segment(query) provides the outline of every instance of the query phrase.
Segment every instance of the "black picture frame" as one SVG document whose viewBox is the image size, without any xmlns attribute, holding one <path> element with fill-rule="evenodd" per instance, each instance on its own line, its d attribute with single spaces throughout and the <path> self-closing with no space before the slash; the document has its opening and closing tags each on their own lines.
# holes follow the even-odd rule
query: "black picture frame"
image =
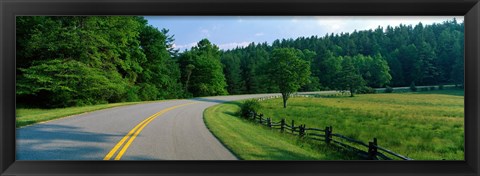
<svg viewBox="0 0 480 176">
<path fill-rule="evenodd" d="M 280 175 L 333 175 L 337 176 L 350 175 L 366 176 L 377 175 L 398 176 L 402 175 L 469 176 L 478 176 L 480 172 L 480 137 L 479 133 L 480 67 L 480 5 L 478 0 L 138 0 L 5 0 L 0 0 L 0 7 L 1 17 L 0 24 L 1 28 L 0 35 L 1 44 L 0 77 L 0 175 L 140 175 Z M 180 15 L 318 15 L 398 15 L 402 16 L 433 15 L 455 15 L 464 16 L 465 28 L 465 161 L 459 161 L 15 161 L 15 19 L 17 15 Z"/>
</svg>

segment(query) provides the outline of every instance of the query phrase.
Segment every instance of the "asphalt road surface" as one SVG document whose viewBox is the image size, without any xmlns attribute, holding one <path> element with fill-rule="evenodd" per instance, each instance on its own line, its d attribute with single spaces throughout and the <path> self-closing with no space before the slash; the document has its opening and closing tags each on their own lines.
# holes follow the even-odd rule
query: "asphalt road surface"
<svg viewBox="0 0 480 176">
<path fill-rule="evenodd" d="M 222 96 L 179 100 L 171 100 L 160 102 L 117 107 L 63 118 L 17 129 L 16 154 L 17 160 L 233 160 L 238 159 L 232 154 L 209 132 L 203 121 L 203 111 L 207 108 L 216 104 L 236 100 L 258 97 L 262 97 L 281 94 L 259 94 L 253 95 Z"/>
</svg>

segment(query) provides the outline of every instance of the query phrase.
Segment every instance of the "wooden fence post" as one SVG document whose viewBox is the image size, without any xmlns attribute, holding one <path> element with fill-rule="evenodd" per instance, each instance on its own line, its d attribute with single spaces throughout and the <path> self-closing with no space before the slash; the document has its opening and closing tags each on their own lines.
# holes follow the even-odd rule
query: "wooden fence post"
<svg viewBox="0 0 480 176">
<path fill-rule="evenodd" d="M 300 125 L 299 128 L 299 136 L 302 137 L 305 135 L 305 125 Z"/>
<path fill-rule="evenodd" d="M 328 145 L 331 141 L 332 139 L 332 126 L 328 127 L 326 127 L 325 130 L 325 141 Z"/>
<path fill-rule="evenodd" d="M 374 138 L 373 142 L 369 142 L 368 157 L 368 159 L 373 160 L 377 159 L 377 155 L 376 157 L 378 151 L 377 144 L 377 138 Z"/>
<path fill-rule="evenodd" d="M 271 118 L 267 118 L 267 124 L 270 129 L 272 127 Z"/>
<path fill-rule="evenodd" d="M 262 124 L 262 122 L 263 115 L 262 113 L 259 117 L 260 122 L 259 120 L 260 124 Z"/>
<path fill-rule="evenodd" d="M 283 117 L 281 120 L 281 131 L 283 134 L 285 127 L 285 120 Z"/>
<path fill-rule="evenodd" d="M 293 135 L 295 131 L 294 130 L 295 126 L 294 125 L 294 120 L 292 120 L 291 125 L 291 131 Z"/>
</svg>

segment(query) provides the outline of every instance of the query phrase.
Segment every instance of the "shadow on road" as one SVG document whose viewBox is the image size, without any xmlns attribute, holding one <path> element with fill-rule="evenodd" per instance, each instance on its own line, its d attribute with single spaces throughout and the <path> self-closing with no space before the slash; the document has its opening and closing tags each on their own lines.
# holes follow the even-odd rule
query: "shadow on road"
<svg viewBox="0 0 480 176">
<path fill-rule="evenodd" d="M 107 138 L 119 135 L 106 134 L 90 132 L 86 132 L 78 127 L 61 125 L 47 124 L 38 124 L 38 125 L 17 129 L 16 140 L 16 160 L 97 160 L 102 159 L 97 156 L 103 156 L 105 152 L 98 144 L 99 143 L 107 142 Z"/>
<path fill-rule="evenodd" d="M 198 101 L 209 102 L 220 103 L 224 103 L 232 101 L 230 100 L 223 100 L 208 98 L 194 98 L 189 100 Z"/>
</svg>

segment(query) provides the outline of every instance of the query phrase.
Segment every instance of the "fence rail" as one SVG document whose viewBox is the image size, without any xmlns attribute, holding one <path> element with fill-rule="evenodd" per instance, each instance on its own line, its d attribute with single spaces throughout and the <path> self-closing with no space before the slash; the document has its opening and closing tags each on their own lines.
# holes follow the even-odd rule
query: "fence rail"
<svg viewBox="0 0 480 176">
<path fill-rule="evenodd" d="M 405 156 L 404 156 L 382 147 L 377 144 L 377 139 L 373 137 L 373 140 L 368 142 L 368 144 L 356 139 L 351 138 L 340 134 L 333 134 L 333 127 L 329 126 L 324 129 L 309 127 L 308 129 L 305 124 L 302 124 L 295 126 L 295 121 L 293 120 L 288 124 L 285 118 L 277 122 L 271 120 L 273 119 L 264 117 L 264 115 L 251 111 L 248 118 L 260 124 L 268 127 L 274 129 L 278 129 L 282 132 L 286 132 L 313 140 L 318 141 L 323 141 L 329 144 L 335 144 L 342 147 L 356 151 L 360 155 L 365 158 L 372 160 L 377 160 L 381 159 L 386 160 L 393 160 L 392 158 L 378 151 L 385 152 L 392 156 L 396 157 L 402 160 L 414 160 Z M 367 147 L 366 151 L 358 148 L 360 147 Z M 319 133 L 323 132 L 323 134 Z"/>
</svg>

